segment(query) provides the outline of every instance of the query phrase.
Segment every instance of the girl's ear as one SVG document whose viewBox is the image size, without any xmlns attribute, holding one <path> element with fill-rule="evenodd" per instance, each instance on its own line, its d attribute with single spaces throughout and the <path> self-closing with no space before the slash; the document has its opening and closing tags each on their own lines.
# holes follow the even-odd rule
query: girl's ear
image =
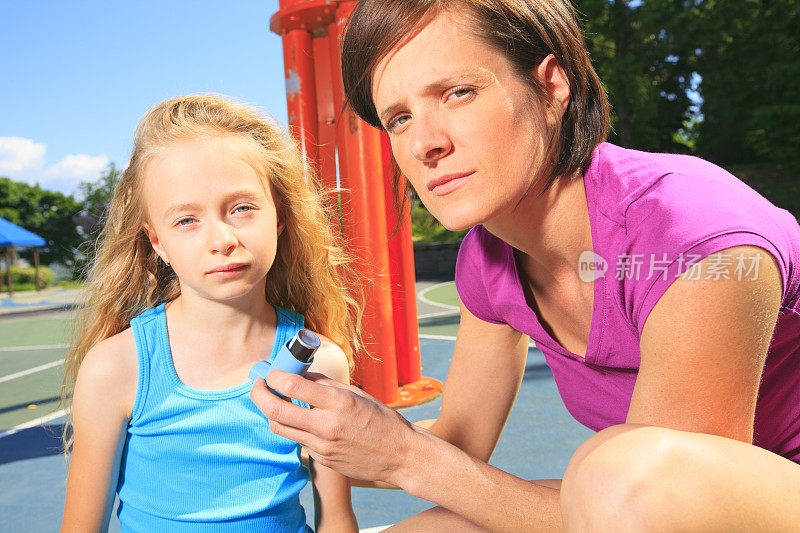
<svg viewBox="0 0 800 533">
<path fill-rule="evenodd" d="M 151 227 L 145 222 L 143 224 L 143 228 L 150 242 L 153 249 L 158 256 L 168 265 L 170 264 L 167 256 L 163 248 L 160 244 L 158 237 Z"/>
<path fill-rule="evenodd" d="M 283 219 L 279 213 L 277 221 L 277 236 L 280 237 L 285 227 L 285 223 Z"/>
</svg>

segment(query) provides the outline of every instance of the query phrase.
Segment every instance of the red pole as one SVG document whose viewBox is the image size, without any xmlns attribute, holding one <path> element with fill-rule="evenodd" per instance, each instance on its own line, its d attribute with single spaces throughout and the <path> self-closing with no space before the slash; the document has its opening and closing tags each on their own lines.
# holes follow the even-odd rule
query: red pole
<svg viewBox="0 0 800 533">
<path fill-rule="evenodd" d="M 398 224 L 398 213 L 394 203 L 394 194 L 389 184 L 393 174 L 392 154 L 388 136 L 384 132 L 381 136 L 382 146 L 382 159 L 385 188 L 385 209 L 388 233 L 387 237 L 390 259 L 394 326 L 396 335 L 397 369 L 399 385 L 404 385 L 421 380 L 421 367 L 415 285 L 415 275 L 409 203 L 405 201 L 402 212 L 399 214 L 400 224 Z"/>
<path fill-rule="evenodd" d="M 280 11 L 274 15 L 271 21 L 271 29 L 282 36 L 289 125 L 305 156 L 315 172 L 319 170 L 317 107 L 314 56 L 311 29 L 305 20 L 302 11 L 308 2 L 301 0 L 279 0 Z"/>
<path fill-rule="evenodd" d="M 339 165 L 342 231 L 356 260 L 354 267 L 357 279 L 347 281 L 363 289 L 365 306 L 361 329 L 367 353 L 358 354 L 354 381 L 384 403 L 395 406 L 416 404 L 437 397 L 443 385 L 436 380 L 421 377 L 410 222 L 407 215 L 394 238 L 388 239 L 396 221 L 388 190 L 389 150 L 379 131 L 368 126 L 349 110 L 345 110 L 339 56 L 339 37 L 355 4 L 351 1 L 323 0 L 280 0 L 280 11 L 271 18 L 271 30 L 283 36 L 289 122 L 308 159 L 318 168 L 325 188 L 333 188 L 336 182 L 336 155 Z"/>
<path fill-rule="evenodd" d="M 367 354 L 361 354 L 356 371 L 355 379 L 364 389 L 384 403 L 395 403 L 399 398 L 396 365 L 395 334 L 393 325 L 389 260 L 385 239 L 386 229 L 380 136 L 378 131 L 368 127 L 347 108 L 342 117 L 347 126 L 340 129 L 344 143 L 339 145 L 339 150 L 346 153 L 347 167 L 340 166 L 340 179 L 343 191 L 342 195 L 344 231 L 352 251 L 357 257 L 355 269 L 360 280 L 364 280 L 364 297 L 363 333 Z M 337 8 L 337 21 L 346 20 L 353 7 L 353 3 L 346 3 Z"/>
</svg>

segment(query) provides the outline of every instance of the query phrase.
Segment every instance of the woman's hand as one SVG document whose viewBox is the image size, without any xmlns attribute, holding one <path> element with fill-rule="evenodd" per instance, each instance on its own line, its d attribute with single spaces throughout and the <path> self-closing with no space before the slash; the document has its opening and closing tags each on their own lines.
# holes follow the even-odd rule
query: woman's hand
<svg viewBox="0 0 800 533">
<path fill-rule="evenodd" d="M 269 420 L 270 429 L 275 433 L 300 443 L 316 461 L 349 477 L 363 480 L 387 482 L 404 488 L 408 465 L 412 465 L 416 439 L 423 430 L 413 426 L 399 414 L 356 387 L 345 385 L 319 374 L 309 373 L 302 377 L 276 370 L 268 375 L 268 386 L 286 396 L 308 403 L 315 408 L 308 410 L 281 399 L 268 390 L 263 379 L 256 380 L 251 393 L 252 400 Z"/>
</svg>

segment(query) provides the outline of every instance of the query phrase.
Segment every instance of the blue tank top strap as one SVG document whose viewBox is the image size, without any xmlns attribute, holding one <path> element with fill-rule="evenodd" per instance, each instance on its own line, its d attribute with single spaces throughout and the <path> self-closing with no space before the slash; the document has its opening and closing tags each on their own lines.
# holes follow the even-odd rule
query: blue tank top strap
<svg viewBox="0 0 800 533">
<path fill-rule="evenodd" d="M 276 338 L 271 352 L 268 361 L 271 362 L 277 354 L 281 346 L 286 344 L 297 332 L 304 327 L 304 317 L 294 311 L 278 307 L 275 307 L 277 321 L 276 332 Z"/>
<path fill-rule="evenodd" d="M 159 368 L 154 368 L 154 363 L 158 362 L 163 351 L 165 339 L 167 332 L 160 327 L 162 322 L 161 317 L 164 313 L 165 302 L 157 306 L 147 310 L 132 319 L 130 323 L 136 345 L 139 371 L 136 397 L 132 410 L 131 421 L 135 421 L 142 412 L 144 408 L 151 384 L 157 376 Z"/>
<path fill-rule="evenodd" d="M 276 338 L 273 344 L 273 348 L 268 360 L 270 363 L 277 354 L 281 346 L 286 344 L 298 331 L 304 327 L 304 317 L 295 311 L 278 307 L 275 307 L 277 318 Z M 310 408 L 309 404 L 292 398 L 290 402 L 305 408 Z"/>
</svg>

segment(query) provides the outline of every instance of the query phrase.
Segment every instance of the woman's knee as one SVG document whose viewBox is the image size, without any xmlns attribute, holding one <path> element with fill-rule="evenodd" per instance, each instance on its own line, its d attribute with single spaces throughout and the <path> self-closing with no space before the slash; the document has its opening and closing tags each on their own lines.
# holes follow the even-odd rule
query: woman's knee
<svg viewBox="0 0 800 533">
<path fill-rule="evenodd" d="M 692 449 L 694 445 L 682 432 L 649 426 L 619 425 L 600 431 L 581 446 L 573 456 L 565 474 L 561 489 L 561 509 L 566 530 L 593 531 L 614 524 L 615 529 L 646 530 L 650 527 L 665 525 L 663 509 L 674 497 L 681 471 L 697 457 Z"/>
</svg>

